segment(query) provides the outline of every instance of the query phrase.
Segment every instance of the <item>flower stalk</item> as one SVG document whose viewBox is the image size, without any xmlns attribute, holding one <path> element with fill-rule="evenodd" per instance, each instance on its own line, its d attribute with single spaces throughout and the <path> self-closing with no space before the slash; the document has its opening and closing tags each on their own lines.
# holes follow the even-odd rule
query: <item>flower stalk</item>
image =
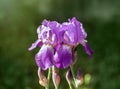
<svg viewBox="0 0 120 89">
<path fill-rule="evenodd" d="M 74 71 L 72 66 L 70 67 L 73 78 L 75 89 L 77 88 L 76 83 L 76 81 Z"/>
<path fill-rule="evenodd" d="M 48 85 L 46 89 L 49 89 L 50 82 L 51 76 L 51 68 L 49 68 L 48 73 L 47 80 L 48 78 Z"/>
</svg>

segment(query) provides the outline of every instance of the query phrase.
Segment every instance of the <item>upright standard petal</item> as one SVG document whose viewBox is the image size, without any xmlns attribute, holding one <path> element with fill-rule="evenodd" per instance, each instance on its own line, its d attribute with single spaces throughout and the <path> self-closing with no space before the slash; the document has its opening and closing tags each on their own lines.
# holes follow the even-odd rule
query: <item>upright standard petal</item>
<svg viewBox="0 0 120 89">
<path fill-rule="evenodd" d="M 75 27 L 74 31 L 75 29 L 76 31 L 76 35 L 74 36 L 78 36 L 77 37 L 78 42 L 80 42 L 84 40 L 87 36 L 87 34 L 84 29 L 82 23 L 78 21 L 74 16 L 71 20 L 68 21 L 72 23 L 73 23 Z"/>
<path fill-rule="evenodd" d="M 83 28 L 82 24 L 74 17 L 70 20 L 69 18 L 69 22 L 64 22 L 62 25 L 62 27 L 65 31 L 64 38 L 64 42 L 70 45 L 76 45 L 86 38 L 87 35 L 84 29 Z"/>
<path fill-rule="evenodd" d="M 53 50 L 52 46 L 48 45 L 43 45 L 38 53 L 37 53 L 35 57 L 37 66 L 41 68 L 43 70 L 45 70 L 51 67 L 52 65 L 53 67 L 53 62 L 54 48 Z"/>
<path fill-rule="evenodd" d="M 60 45 L 62 46 L 58 48 L 60 49 L 56 49 L 56 52 L 54 56 L 54 65 L 58 68 L 65 68 L 69 67 L 72 63 L 72 54 L 71 47 L 66 45 Z"/>
<path fill-rule="evenodd" d="M 62 39 L 64 32 L 62 29 L 62 28 L 61 24 L 56 21 L 50 21 L 44 20 L 42 23 L 41 27 L 40 25 L 38 29 L 37 28 L 38 38 L 42 39 L 43 43 L 52 44 L 50 45 L 55 45 L 61 43 L 63 39 Z"/>
<path fill-rule="evenodd" d="M 44 43 L 46 43 L 50 44 L 51 42 L 52 34 L 51 33 L 51 29 L 50 28 L 43 25 L 39 26 L 37 29 L 38 39 L 42 39 L 40 40 Z"/>
<path fill-rule="evenodd" d="M 66 30 L 65 31 L 63 39 L 64 43 L 71 45 L 76 45 L 77 43 L 77 32 L 73 23 L 66 22 L 62 24 L 62 29 Z"/>
</svg>

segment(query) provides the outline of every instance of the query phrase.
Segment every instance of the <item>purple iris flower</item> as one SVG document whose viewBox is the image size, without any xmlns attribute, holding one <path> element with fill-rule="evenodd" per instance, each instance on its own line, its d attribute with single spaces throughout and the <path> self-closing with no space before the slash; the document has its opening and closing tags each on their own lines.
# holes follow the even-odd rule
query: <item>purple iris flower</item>
<svg viewBox="0 0 120 89">
<path fill-rule="evenodd" d="M 87 34 L 84 29 L 82 23 L 81 23 L 74 17 L 70 20 L 69 18 L 69 22 L 65 22 L 61 25 L 63 25 L 63 29 L 65 29 L 64 39 L 64 43 L 68 44 L 72 46 L 77 46 L 78 44 L 82 44 L 84 48 L 84 49 L 89 56 L 92 56 L 93 52 L 90 48 L 89 45 L 85 39 L 86 39 L 87 35 Z"/>
<path fill-rule="evenodd" d="M 87 36 L 87 34 L 84 29 L 81 23 L 74 17 L 70 20 L 69 18 L 68 22 L 65 22 L 61 24 L 55 21 L 50 21 L 44 20 L 42 23 L 37 29 L 38 38 L 32 45 L 29 49 L 30 50 L 31 50 L 37 47 L 41 47 L 40 51 L 37 53 L 35 57 L 37 66 L 41 68 L 43 70 L 45 70 L 53 66 L 57 67 L 58 68 L 66 68 L 70 66 L 72 64 L 74 56 L 73 58 L 73 54 L 72 48 L 75 48 L 78 44 L 82 44 L 87 54 L 90 56 L 92 55 L 92 52 L 88 44 L 85 40 Z"/>
</svg>

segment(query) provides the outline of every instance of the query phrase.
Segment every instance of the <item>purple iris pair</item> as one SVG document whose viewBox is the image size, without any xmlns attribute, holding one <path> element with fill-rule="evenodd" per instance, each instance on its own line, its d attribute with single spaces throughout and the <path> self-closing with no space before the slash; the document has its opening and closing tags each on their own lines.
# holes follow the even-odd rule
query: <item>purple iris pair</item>
<svg viewBox="0 0 120 89">
<path fill-rule="evenodd" d="M 41 23 L 43 24 L 39 26 L 37 30 L 38 38 L 32 45 L 29 49 L 30 50 L 31 50 L 38 46 L 39 47 L 41 48 L 38 53 L 37 53 L 35 57 L 37 66 L 41 68 L 43 70 L 45 70 L 53 66 L 57 67 L 58 68 L 63 68 L 63 69 L 68 67 L 73 63 L 74 55 L 74 50 L 76 47 L 76 46 L 80 44 L 83 45 L 84 48 L 86 52 L 90 57 L 93 53 L 89 46 L 86 40 L 87 34 L 84 29 L 81 23 L 74 17 L 73 18 L 68 20 L 68 22 L 64 22 L 61 24 L 55 21 L 51 21 L 45 20 Z"/>
</svg>

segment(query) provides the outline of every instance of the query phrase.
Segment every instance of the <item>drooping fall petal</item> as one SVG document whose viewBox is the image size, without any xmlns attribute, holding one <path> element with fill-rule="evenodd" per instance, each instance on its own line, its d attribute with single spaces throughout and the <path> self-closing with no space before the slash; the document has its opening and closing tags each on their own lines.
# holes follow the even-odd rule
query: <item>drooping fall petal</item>
<svg viewBox="0 0 120 89">
<path fill-rule="evenodd" d="M 37 66 L 41 68 L 43 70 L 49 69 L 48 68 L 53 66 L 53 62 L 54 48 L 53 50 L 52 46 L 48 45 L 43 45 L 38 53 L 37 53 L 35 57 Z"/>
<path fill-rule="evenodd" d="M 72 54 L 71 47 L 66 45 L 62 45 L 59 49 L 57 49 L 55 54 L 54 57 L 54 63 L 57 68 L 65 68 L 69 67 L 72 63 Z"/>
<path fill-rule="evenodd" d="M 27 49 L 30 51 L 38 46 L 41 47 L 43 43 L 42 43 L 40 39 L 37 40 L 33 43 L 32 44 L 30 48 Z"/>
<path fill-rule="evenodd" d="M 93 53 L 93 52 L 90 47 L 87 41 L 83 41 L 82 44 L 86 53 L 91 57 Z"/>
</svg>

